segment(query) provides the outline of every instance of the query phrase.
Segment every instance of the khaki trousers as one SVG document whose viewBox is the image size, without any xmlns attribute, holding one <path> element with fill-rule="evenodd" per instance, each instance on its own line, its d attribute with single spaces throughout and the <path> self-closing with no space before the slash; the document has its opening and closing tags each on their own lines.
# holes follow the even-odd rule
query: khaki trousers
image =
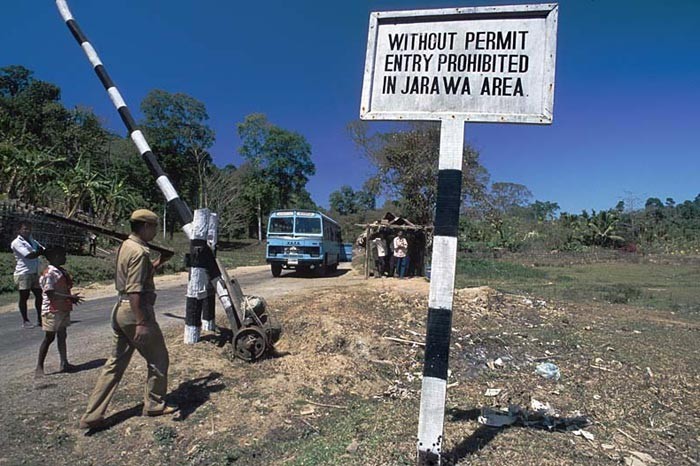
<svg viewBox="0 0 700 466">
<path fill-rule="evenodd" d="M 169 357 L 162 332 L 156 321 L 153 306 L 155 302 L 155 293 L 143 293 L 141 298 L 142 308 L 151 331 L 145 341 L 138 342 L 134 341 L 136 329 L 136 318 L 131 310 L 129 301 L 123 298 L 118 300 L 112 311 L 111 318 L 114 345 L 110 359 L 106 363 L 98 379 L 95 387 L 89 399 L 87 408 L 82 420 L 89 422 L 103 419 L 109 403 L 129 363 L 134 351 L 137 350 L 146 361 L 148 368 L 148 374 L 144 394 L 144 413 L 162 411 L 165 406 L 164 398 L 167 390 L 167 378 L 169 363 Z"/>
</svg>

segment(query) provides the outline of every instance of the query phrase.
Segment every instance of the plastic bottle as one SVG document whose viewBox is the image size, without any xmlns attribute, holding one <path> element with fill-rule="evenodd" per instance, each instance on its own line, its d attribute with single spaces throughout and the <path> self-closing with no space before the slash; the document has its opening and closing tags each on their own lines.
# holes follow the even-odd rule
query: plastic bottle
<svg viewBox="0 0 700 466">
<path fill-rule="evenodd" d="M 561 376 L 560 370 L 558 366 L 552 363 L 548 362 L 542 362 L 537 365 L 535 371 L 537 374 L 547 379 L 559 380 Z"/>
</svg>

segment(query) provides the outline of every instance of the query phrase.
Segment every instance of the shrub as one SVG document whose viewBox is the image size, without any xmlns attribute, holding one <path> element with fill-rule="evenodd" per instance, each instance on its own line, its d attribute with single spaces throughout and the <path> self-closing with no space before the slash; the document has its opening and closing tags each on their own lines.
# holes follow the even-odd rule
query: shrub
<svg viewBox="0 0 700 466">
<path fill-rule="evenodd" d="M 641 291 L 638 287 L 626 284 L 615 284 L 603 290 L 603 297 L 612 304 L 626 304 L 633 300 L 641 297 Z"/>
</svg>

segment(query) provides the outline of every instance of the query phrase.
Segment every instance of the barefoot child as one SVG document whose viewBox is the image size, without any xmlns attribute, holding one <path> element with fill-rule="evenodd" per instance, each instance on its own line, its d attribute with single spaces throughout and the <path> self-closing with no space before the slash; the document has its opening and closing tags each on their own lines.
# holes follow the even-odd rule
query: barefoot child
<svg viewBox="0 0 700 466">
<path fill-rule="evenodd" d="M 66 335 L 66 329 L 70 322 L 70 314 L 73 305 L 82 302 L 82 297 L 78 294 L 71 294 L 72 280 L 69 274 L 61 267 L 66 261 L 66 253 L 63 247 L 57 246 L 46 249 L 44 255 L 50 264 L 39 279 L 43 294 L 42 309 L 42 328 L 45 332 L 45 337 L 40 346 L 36 374 L 38 376 L 44 376 L 44 363 L 49 347 L 57 335 L 60 360 L 60 372 L 70 372 L 74 367 L 67 361 Z"/>
</svg>

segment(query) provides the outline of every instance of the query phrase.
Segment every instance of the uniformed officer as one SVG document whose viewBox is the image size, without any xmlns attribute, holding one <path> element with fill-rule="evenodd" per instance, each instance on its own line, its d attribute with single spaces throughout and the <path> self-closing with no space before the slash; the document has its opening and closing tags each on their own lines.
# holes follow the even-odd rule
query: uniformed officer
<svg viewBox="0 0 700 466">
<path fill-rule="evenodd" d="M 150 210 L 140 209 L 133 212 L 130 219 L 132 233 L 122 244 L 117 254 L 115 281 L 118 299 L 112 311 L 111 318 L 114 344 L 111 357 L 105 365 L 88 402 L 87 409 L 80 422 L 80 428 L 98 428 L 104 426 L 104 416 L 108 405 L 129 363 L 134 351 L 136 350 L 146 359 L 148 370 L 147 384 L 145 389 L 143 415 L 156 416 L 176 412 L 178 407 L 165 404 L 169 358 L 163 335 L 155 317 L 154 308 L 156 297 L 154 282 L 154 271 L 171 257 L 163 254 L 155 261 L 150 260 L 150 252 L 146 243 L 156 236 L 158 229 L 158 216 Z"/>
</svg>

